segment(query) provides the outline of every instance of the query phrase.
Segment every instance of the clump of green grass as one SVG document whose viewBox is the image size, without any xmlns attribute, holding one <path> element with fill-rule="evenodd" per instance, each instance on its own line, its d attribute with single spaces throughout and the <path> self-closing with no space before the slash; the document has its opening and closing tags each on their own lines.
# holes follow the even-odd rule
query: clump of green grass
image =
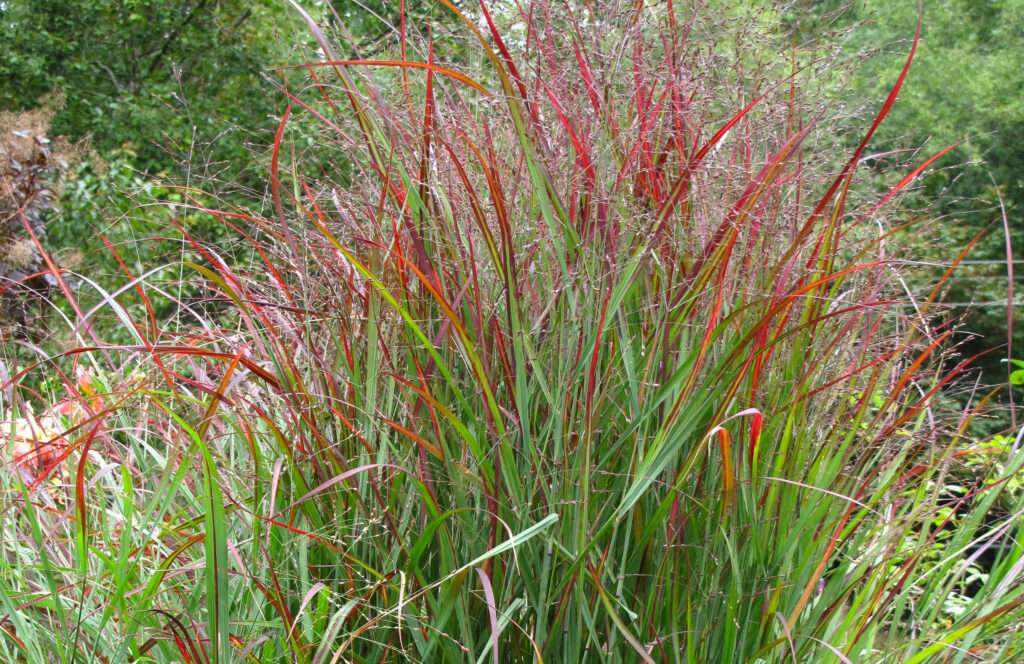
<svg viewBox="0 0 1024 664">
<path fill-rule="evenodd" d="M 794 68 L 750 70 L 708 42 L 745 36 L 706 15 L 611 1 L 601 13 L 538 0 L 523 5 L 516 41 L 505 41 L 483 2 L 478 22 L 460 16 L 484 67 L 438 62 L 429 39 L 398 25 L 394 59 L 342 61 L 325 32 L 308 20 L 325 60 L 309 63 L 309 89 L 288 91 L 271 158 L 268 212 L 191 207 L 190 214 L 210 214 L 247 242 L 253 260 L 244 266 L 195 241 L 201 260 L 185 265 L 219 302 L 215 318 L 189 302 L 174 329 L 130 318 L 114 296 L 105 299 L 139 341 L 132 346 L 78 348 L 16 373 L 8 383 L 12 419 L 27 399 L 13 386 L 27 372 L 92 362 L 93 369 L 63 376 L 53 388 L 73 403 L 56 444 L 65 458 L 34 475 L 3 474 L 5 515 L 0 567 L 0 652 L 11 661 L 571 662 L 1008 661 L 1021 654 L 1020 511 L 993 524 L 985 520 L 1021 457 L 950 504 L 941 485 L 972 412 L 949 432 L 928 411 L 931 398 L 958 375 L 934 361 L 950 332 L 929 317 L 939 286 L 909 310 L 900 304 L 884 247 L 901 229 L 879 233 L 876 220 L 932 159 L 871 203 L 849 204 L 858 163 L 905 82 L 914 49 L 855 153 L 840 160 L 813 152 L 829 116 L 809 109 L 801 90 L 808 73 Z M 343 159 L 342 177 L 303 171 L 303 148 L 289 144 L 290 124 L 299 113 L 322 123 L 317 164 Z M 129 289 L 150 311 L 152 297 L 170 297 L 125 269 Z M 997 552 L 983 578 L 963 592 L 982 549 Z"/>
</svg>

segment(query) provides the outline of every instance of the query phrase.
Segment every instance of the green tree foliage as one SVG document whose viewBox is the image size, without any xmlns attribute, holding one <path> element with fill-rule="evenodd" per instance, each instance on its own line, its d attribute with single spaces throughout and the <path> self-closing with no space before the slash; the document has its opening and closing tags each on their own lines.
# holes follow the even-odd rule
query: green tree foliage
<svg viewBox="0 0 1024 664">
<path fill-rule="evenodd" d="M 970 260 L 999 261 L 1007 256 L 999 201 L 1004 202 L 1011 236 L 1018 258 L 1024 256 L 1024 102 L 1019 90 L 1024 89 L 1024 0 L 924 0 L 922 38 L 908 84 L 873 145 L 878 152 L 917 144 L 925 148 L 918 160 L 951 144 L 959 145 L 943 163 L 961 165 L 931 174 L 924 182 L 924 200 L 936 202 L 948 221 L 935 227 L 940 237 L 931 238 L 935 260 L 948 261 L 977 233 L 989 227 L 988 234 L 970 255 Z M 852 52 L 870 56 L 859 65 L 848 89 L 849 99 L 880 99 L 909 47 L 917 19 L 917 5 L 913 2 L 861 0 L 848 7 L 836 2 L 801 2 L 811 13 L 800 25 L 805 32 L 853 26 L 848 45 Z M 1007 342 L 1007 282 L 1005 265 L 994 263 L 964 265 L 948 294 L 947 301 L 976 304 L 968 319 L 968 327 L 982 336 L 965 346 L 964 351 L 971 354 Z M 1006 353 L 998 352 L 981 359 L 988 383 L 1007 381 Z M 1024 348 L 1023 325 L 1014 330 L 1014 349 Z M 1016 292 L 1024 290 L 1018 270 Z"/>
<path fill-rule="evenodd" d="M 101 154 L 128 143 L 137 151 L 137 167 L 156 172 L 174 164 L 175 149 L 182 155 L 200 145 L 207 160 L 229 164 L 229 173 L 237 173 L 246 161 L 245 143 L 252 138 L 252 133 L 264 127 L 277 101 L 261 80 L 262 71 L 286 58 L 275 46 L 275 34 L 290 15 L 280 3 L 237 0 L 168 2 L 161 0 L 8 0 L 0 5 L 0 105 L 16 109 L 30 107 L 44 94 L 58 89 L 65 95 L 65 105 L 54 121 L 53 132 L 76 139 L 89 135 Z"/>
<path fill-rule="evenodd" d="M 197 186 L 229 196 L 238 189 L 261 185 L 265 169 L 255 157 L 271 139 L 283 98 L 268 80 L 296 54 L 294 12 L 277 0 L 0 0 L 0 107 L 21 111 L 37 107 L 43 97 L 58 99 L 47 134 L 77 141 L 85 138 L 96 154 L 70 169 L 56 209 L 48 214 L 44 243 L 60 265 L 72 273 L 77 297 L 88 308 L 103 300 L 105 291 L 133 276 L 146 274 L 147 285 L 171 289 L 182 303 L 197 295 L 194 286 L 176 279 L 170 266 L 189 257 L 176 237 L 175 223 L 201 241 L 216 244 L 223 230 L 212 219 L 188 214 L 179 205 L 187 196 L 174 184 Z M 134 336 L 101 315 L 94 324 L 101 338 L 112 343 L 132 343 Z M 174 314 L 174 307 L 163 305 L 153 311 L 158 325 Z M 69 314 L 68 304 L 58 297 L 53 303 Z M 120 297 L 133 314 L 137 306 Z"/>
<path fill-rule="evenodd" d="M 182 260 L 172 220 L 202 242 L 219 243 L 224 229 L 207 216 L 187 214 L 180 204 L 196 197 L 197 187 L 231 201 L 240 190 L 263 190 L 267 177 L 267 149 L 288 99 L 281 90 L 301 69 L 293 65 L 322 58 L 299 13 L 285 0 L 0 0 L 0 107 L 20 111 L 36 107 L 43 96 L 60 97 L 48 134 L 75 140 L 87 138 L 100 159 L 84 161 L 71 171 L 65 192 L 47 230 L 46 244 L 63 264 L 104 284 L 125 279 L 125 270 L 103 239 L 111 244 L 135 276 Z M 399 0 L 302 0 L 298 3 L 332 34 L 342 58 L 399 57 L 383 50 L 394 45 L 403 6 Z M 434 0 L 409 0 L 403 4 L 410 33 L 432 24 L 437 50 L 449 58 L 459 46 L 448 36 L 456 16 Z M 345 172 L 345 163 L 316 164 L 316 171 Z M 180 284 L 172 290 L 184 297 L 195 295 Z M 308 123 L 299 109 L 291 125 Z M 121 342 L 116 327 L 98 324 Z M 305 133 L 308 145 L 321 139 L 311 131 Z M 174 275 L 170 269 L 151 276 L 150 280 Z M 410 59 L 425 59 L 423 52 L 411 51 Z M 229 260 L 231 247 L 218 246 Z M 79 293 L 88 303 L 95 292 Z M 155 312 L 163 319 L 170 311 Z"/>
<path fill-rule="evenodd" d="M 51 132 L 75 140 L 88 136 L 102 156 L 126 147 L 134 153 L 133 166 L 148 173 L 172 172 L 187 159 L 193 172 L 200 169 L 222 181 L 243 179 L 242 185 L 262 182 L 263 170 L 249 171 L 252 148 L 268 145 L 285 97 L 265 79 L 287 80 L 290 70 L 283 66 L 299 64 L 310 57 L 313 42 L 293 6 L 282 0 L 1 0 L 0 5 L 0 109 L 21 110 L 34 107 L 42 96 L 59 90 L 65 103 L 54 119 Z M 438 45 L 449 57 L 458 47 L 450 43 L 449 28 L 457 23 L 454 15 L 440 3 L 429 0 L 308 0 L 298 3 L 336 36 L 344 58 L 379 57 L 400 27 L 403 7 L 410 32 L 434 24 Z"/>
</svg>

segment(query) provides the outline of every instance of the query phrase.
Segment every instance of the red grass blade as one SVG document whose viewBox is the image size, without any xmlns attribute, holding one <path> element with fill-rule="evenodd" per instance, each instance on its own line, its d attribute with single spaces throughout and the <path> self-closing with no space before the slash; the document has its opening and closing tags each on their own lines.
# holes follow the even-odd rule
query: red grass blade
<svg viewBox="0 0 1024 664">
<path fill-rule="evenodd" d="M 390 67 L 425 70 L 431 73 L 437 73 L 462 83 L 487 96 L 491 94 L 485 87 L 470 77 L 457 71 L 429 62 L 395 60 L 351 59 L 349 60 L 333 60 L 309 63 L 305 63 L 302 67 L 327 67 L 350 66 Z"/>
</svg>

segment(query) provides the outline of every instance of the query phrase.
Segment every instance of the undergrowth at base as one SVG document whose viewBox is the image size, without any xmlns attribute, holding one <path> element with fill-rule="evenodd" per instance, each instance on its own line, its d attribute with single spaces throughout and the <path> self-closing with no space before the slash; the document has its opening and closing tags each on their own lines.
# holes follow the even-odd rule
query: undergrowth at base
<svg viewBox="0 0 1024 664">
<path fill-rule="evenodd" d="M 102 299 L 135 343 L 105 344 L 83 319 L 67 321 L 80 345 L 12 371 L 3 385 L 8 437 L 22 445 L 4 473 L 0 581 L 0 659 L 13 662 L 790 662 L 1012 661 L 1024 656 L 1021 511 L 992 509 L 1024 460 L 1020 454 L 952 497 L 943 489 L 976 408 L 950 420 L 931 404 L 971 361 L 941 362 L 952 330 L 936 312 L 943 282 L 908 303 L 898 275 L 898 198 L 942 153 L 923 160 L 889 190 L 871 198 L 854 185 L 868 143 L 907 80 L 918 38 L 853 154 L 832 154 L 839 112 L 813 98 L 814 67 L 802 68 L 796 55 L 756 62 L 730 53 L 749 36 L 737 22 L 708 10 L 638 3 L 525 2 L 506 40 L 484 2 L 472 19 L 454 11 L 482 64 L 438 61 L 425 26 L 396 26 L 394 59 L 354 61 L 298 7 L 321 49 L 304 89 L 282 89 L 283 114 L 272 151 L 266 209 L 212 209 L 193 196 L 178 209 L 218 221 L 247 247 L 249 261 L 231 260 L 175 228 L 197 260 L 180 266 L 205 288 L 206 302 L 178 301 L 179 319 L 168 325 L 152 313 L 174 293 L 122 263 L 124 286 Z"/>
</svg>

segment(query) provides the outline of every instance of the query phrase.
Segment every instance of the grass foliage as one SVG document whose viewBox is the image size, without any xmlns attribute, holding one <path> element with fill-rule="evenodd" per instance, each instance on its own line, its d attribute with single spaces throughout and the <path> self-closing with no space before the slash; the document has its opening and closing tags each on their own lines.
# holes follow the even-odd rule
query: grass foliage
<svg viewBox="0 0 1024 664">
<path fill-rule="evenodd" d="M 121 290 L 96 292 L 134 343 L 107 344 L 82 311 L 66 321 L 79 346 L 8 370 L 4 394 L 8 438 L 23 445 L 4 473 L 0 579 L 0 658 L 14 662 L 699 662 L 840 662 L 1011 661 L 1023 656 L 1020 512 L 992 510 L 1024 459 L 1019 453 L 952 498 L 943 485 L 974 411 L 948 422 L 929 405 L 966 365 L 937 361 L 950 332 L 932 312 L 942 283 L 907 307 L 891 255 L 905 227 L 885 217 L 931 159 L 874 199 L 851 187 L 868 142 L 906 82 L 913 48 L 853 155 L 834 155 L 830 134 L 838 113 L 804 93 L 815 73 L 782 56 L 761 62 L 732 54 L 750 36 L 736 17 L 637 3 L 526 2 L 506 40 L 485 7 L 476 21 L 454 12 L 481 65 L 437 62 L 423 26 L 398 25 L 393 59 L 356 62 L 307 16 L 324 61 L 310 63 L 306 88 L 285 90 L 264 208 L 217 210 L 188 198 L 175 209 L 222 223 L 249 253 L 241 262 L 195 240 L 181 269 L 204 285 L 206 298 L 176 301 L 180 319 L 168 324 L 152 313 L 175 293 L 125 264 Z M 319 125 L 315 142 L 289 132 L 298 117 Z M 191 243 L 186 223 L 166 233 Z"/>
</svg>

